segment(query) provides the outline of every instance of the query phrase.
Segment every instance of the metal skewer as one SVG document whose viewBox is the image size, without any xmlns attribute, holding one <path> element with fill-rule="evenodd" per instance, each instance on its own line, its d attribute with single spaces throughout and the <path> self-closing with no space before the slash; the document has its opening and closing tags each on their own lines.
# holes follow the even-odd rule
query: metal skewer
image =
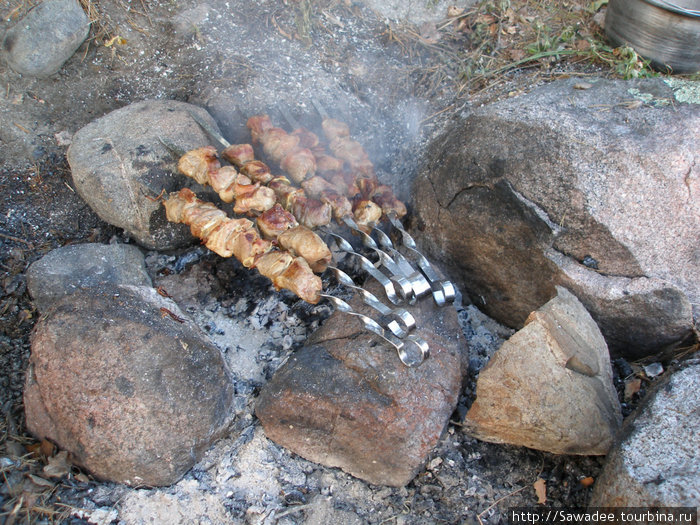
<svg viewBox="0 0 700 525">
<path fill-rule="evenodd" d="M 431 289 L 430 285 L 422 274 L 416 271 L 406 259 L 399 252 L 394 249 L 390 239 L 385 233 L 375 226 L 372 231 L 377 233 L 384 251 L 377 244 L 372 237 L 361 229 L 351 217 L 344 217 L 343 221 L 353 232 L 361 237 L 364 246 L 374 251 L 379 258 L 379 263 L 387 269 L 397 280 L 401 285 L 405 295 L 409 298 L 409 304 L 414 304 L 418 298 L 420 298 L 429 293 Z M 391 255 L 386 252 L 390 251 Z"/>
<path fill-rule="evenodd" d="M 441 279 L 432 267 L 427 259 L 418 251 L 417 246 L 414 240 L 405 229 L 395 214 L 389 214 L 388 217 L 392 225 L 401 235 L 403 246 L 412 254 L 421 270 L 429 282 L 431 287 L 434 300 L 438 306 L 443 306 L 454 301 L 456 294 L 455 288 L 451 281 Z"/>
<path fill-rule="evenodd" d="M 392 309 L 383 304 L 375 295 L 361 287 L 356 285 L 351 277 L 337 267 L 329 266 L 328 269 L 332 271 L 339 282 L 360 294 L 365 304 L 375 309 L 387 319 L 385 326 L 388 329 L 398 338 L 405 338 L 416 326 L 416 322 L 414 317 L 409 312 L 402 308 L 398 308 Z"/>
<path fill-rule="evenodd" d="M 202 118 L 194 112 L 188 111 L 189 114 L 196 123 L 207 133 L 213 138 L 217 141 L 225 148 L 231 146 L 231 143 L 229 142 L 207 122 Z"/>
<path fill-rule="evenodd" d="M 363 323 L 365 329 L 375 334 L 394 347 L 402 363 L 409 367 L 415 367 L 421 364 L 429 355 L 429 346 L 427 342 L 414 334 L 408 335 L 403 341 L 392 334 L 387 332 L 375 321 L 369 317 L 353 310 L 351 306 L 343 300 L 334 296 L 326 294 L 321 294 L 321 296 L 329 300 L 340 311 L 347 314 L 355 316 Z"/>
<path fill-rule="evenodd" d="M 380 283 L 383 287 L 388 300 L 396 306 L 406 299 L 406 287 L 400 284 L 399 289 L 401 296 L 397 295 L 395 285 L 395 279 L 389 278 L 383 273 L 377 269 L 371 261 L 359 253 L 355 252 L 351 244 L 341 236 L 329 230 L 323 230 L 333 238 L 340 250 L 351 255 L 359 261 L 361 268 Z"/>
</svg>

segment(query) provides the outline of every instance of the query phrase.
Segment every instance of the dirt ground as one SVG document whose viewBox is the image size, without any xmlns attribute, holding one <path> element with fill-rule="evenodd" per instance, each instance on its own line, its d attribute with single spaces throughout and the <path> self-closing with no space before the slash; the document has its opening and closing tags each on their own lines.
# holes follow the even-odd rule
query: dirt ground
<svg viewBox="0 0 700 525">
<path fill-rule="evenodd" d="M 227 521 L 265 523 L 321 523 L 323 516 L 342 523 L 502 523 L 507 506 L 537 503 L 533 483 L 539 478 L 548 480 L 547 503 L 584 506 L 591 490 L 581 480 L 598 475 L 601 459 L 560 457 L 524 449 L 480 443 L 462 435 L 458 423 L 452 424 L 425 472 L 404 489 L 372 488 L 338 471 L 307 463 L 268 443 L 261 449 L 249 448 L 264 438 L 249 417 L 238 438 L 231 438 L 172 490 L 138 491 L 95 481 L 75 468 L 44 486 L 32 477 L 43 469 L 46 454 L 24 430 L 22 388 L 30 347 L 30 333 L 39 314 L 27 294 L 24 272 L 29 264 L 54 248 L 70 243 L 130 241 L 124 232 L 102 222 L 75 193 L 65 155 L 72 134 L 96 118 L 133 102 L 148 99 L 175 99 L 209 107 L 231 142 L 246 141 L 245 116 L 268 111 L 281 120 L 277 108 L 283 106 L 310 128 L 320 121 L 310 102 L 315 97 L 336 117 L 347 121 L 376 164 L 380 174 L 410 204 L 409 180 L 420 164 L 422 146 L 454 117 L 466 115 L 471 107 L 523 91 L 536 84 L 564 75 L 618 75 L 605 61 L 590 60 L 585 42 L 595 31 L 594 15 L 583 1 L 563 2 L 557 13 L 541 1 L 461 3 L 448 19 L 444 3 L 424 0 L 419 7 L 440 6 L 412 24 L 352 0 L 223 1 L 121 0 L 114 2 L 82 1 L 93 20 L 90 37 L 56 75 L 43 79 L 21 76 L 0 64 L 0 443 L 6 452 L 25 446 L 22 463 L 0 465 L 5 482 L 0 498 L 0 523 L 32 522 L 115 523 L 124 519 L 111 511 L 127 504 L 166 513 L 187 497 L 210 510 L 196 510 L 192 503 L 180 523 L 217 522 L 213 508 Z M 288 481 L 274 515 L 262 500 L 257 507 L 247 497 L 218 493 L 215 481 L 205 479 L 211 462 L 250 450 L 264 450 L 276 457 L 279 475 L 302 470 L 303 480 Z M 35 2 L 14 0 L 0 5 L 0 33 L 14 25 Z M 459 312 L 473 340 L 485 321 L 474 310 Z M 206 255 L 200 266 L 223 278 L 233 269 Z M 575 27 L 577 38 L 565 40 L 564 25 Z M 555 44 L 579 54 L 550 53 Z M 549 25 L 537 26 L 536 18 L 547 11 Z M 151 271 L 164 264 L 151 252 Z M 146 512 L 140 519 L 132 510 L 132 522 L 150 522 Z M 35 482 L 32 490 L 18 490 L 29 479 Z M 486 359 L 475 342 L 474 359 Z"/>
</svg>

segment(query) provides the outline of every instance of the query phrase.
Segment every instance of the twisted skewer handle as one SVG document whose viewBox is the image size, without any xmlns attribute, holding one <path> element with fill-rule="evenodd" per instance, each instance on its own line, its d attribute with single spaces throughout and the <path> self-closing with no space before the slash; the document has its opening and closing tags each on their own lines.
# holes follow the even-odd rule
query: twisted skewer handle
<svg viewBox="0 0 700 525">
<path fill-rule="evenodd" d="M 402 340 L 390 333 L 388 333 L 375 321 L 369 317 L 353 310 L 351 306 L 343 300 L 334 296 L 326 294 L 321 294 L 321 296 L 327 299 L 341 312 L 357 317 L 363 324 L 364 328 L 378 336 L 395 348 L 399 358 L 403 364 L 409 367 L 415 367 L 423 363 L 429 355 L 429 344 L 421 338 L 412 334 Z"/>
<path fill-rule="evenodd" d="M 391 309 L 379 300 L 375 295 L 361 287 L 356 285 L 350 276 L 338 268 L 333 266 L 327 267 L 333 272 L 337 280 L 342 284 L 354 290 L 360 294 L 365 304 L 373 308 L 389 320 L 385 325 L 395 336 L 404 339 L 416 326 L 415 318 L 409 312 L 402 308 Z"/>
<path fill-rule="evenodd" d="M 361 254 L 354 251 L 352 245 L 343 237 L 331 231 L 326 229 L 325 233 L 331 236 L 340 250 L 353 256 L 358 260 L 362 269 L 379 282 L 383 287 L 387 297 L 390 302 L 395 305 L 399 304 L 404 300 L 411 297 L 412 291 L 407 282 L 397 282 L 397 279 L 388 277 L 374 266 L 372 262 Z M 399 294 L 402 296 L 397 295 L 395 284 L 399 286 Z"/>
<path fill-rule="evenodd" d="M 398 218 L 393 214 L 389 214 L 388 217 L 393 227 L 401 234 L 402 242 L 408 251 L 414 256 L 419 267 L 429 282 L 431 287 L 434 300 L 438 306 L 443 306 L 454 301 L 456 294 L 455 288 L 451 281 L 441 279 L 432 267 L 427 259 L 418 251 L 417 246 L 414 240 L 404 228 Z"/>
</svg>

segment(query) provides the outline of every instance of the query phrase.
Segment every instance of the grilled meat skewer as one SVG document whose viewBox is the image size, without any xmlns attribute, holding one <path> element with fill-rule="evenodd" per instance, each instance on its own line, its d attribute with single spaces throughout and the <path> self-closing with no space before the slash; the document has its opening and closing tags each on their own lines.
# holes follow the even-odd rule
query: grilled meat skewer
<svg viewBox="0 0 700 525">
<path fill-rule="evenodd" d="M 322 288 L 322 281 L 311 269 L 304 258 L 295 256 L 288 251 L 276 249 L 272 242 L 262 239 L 251 221 L 247 219 L 231 219 L 213 204 L 199 200 L 191 190 L 183 189 L 178 192 L 171 193 L 164 202 L 167 219 L 172 222 L 188 224 L 193 235 L 201 239 L 209 249 L 223 257 L 233 256 L 248 268 L 256 268 L 261 274 L 269 278 L 277 289 L 288 289 L 307 302 L 315 304 L 319 301 Z"/>
<path fill-rule="evenodd" d="M 272 175 L 267 165 L 259 160 L 255 160 L 253 148 L 248 144 L 238 144 L 236 145 L 229 145 L 222 151 L 222 156 L 237 167 L 242 173 L 246 173 L 254 180 L 265 184 L 274 191 L 277 200 L 286 210 L 291 211 L 300 223 L 310 228 L 327 225 L 331 220 L 332 208 L 328 202 L 307 197 L 303 189 L 293 186 L 287 177 Z"/>
<path fill-rule="evenodd" d="M 276 201 L 274 191 L 257 183 L 253 184 L 249 177 L 239 174 L 232 166 L 221 166 L 215 148 L 211 146 L 205 146 L 185 153 L 178 162 L 178 170 L 183 174 L 195 179 L 199 184 L 211 186 L 219 195 L 222 201 L 229 203 L 235 201 L 234 212 L 238 214 L 245 214 L 251 212 L 262 212 L 272 207 Z"/>
<path fill-rule="evenodd" d="M 237 172 L 233 166 L 221 167 L 214 147 L 208 146 L 187 152 L 180 159 L 178 166 L 180 172 L 193 178 L 202 185 L 210 184 L 224 202 L 235 201 L 234 213 L 254 215 L 258 212 L 264 212 L 255 219 L 261 231 L 266 232 L 269 239 L 275 240 L 285 249 L 305 259 L 316 273 L 324 271 L 331 258 L 330 250 L 322 239 L 307 227 L 299 224 L 293 216 L 282 214 L 275 208 L 278 196 L 273 188 L 260 185 L 259 181 L 252 185 L 249 178 Z M 307 214 L 313 213 L 313 209 L 308 206 L 303 211 L 310 210 Z M 321 224 L 328 224 L 323 219 Z"/>
</svg>

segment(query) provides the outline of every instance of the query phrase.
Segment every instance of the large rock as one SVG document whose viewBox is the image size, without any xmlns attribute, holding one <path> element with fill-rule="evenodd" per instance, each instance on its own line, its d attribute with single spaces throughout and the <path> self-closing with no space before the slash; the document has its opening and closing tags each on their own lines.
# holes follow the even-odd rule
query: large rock
<svg viewBox="0 0 700 525">
<path fill-rule="evenodd" d="M 117 244 L 106 245 L 94 243 L 68 245 L 53 250 L 40 259 L 31 264 L 27 272 L 27 288 L 38 310 L 43 313 L 57 300 L 78 290 L 107 284 L 118 285 L 151 286 L 151 281 L 146 271 L 144 257 L 141 251 L 135 245 Z"/>
<path fill-rule="evenodd" d="M 634 358 L 690 336 L 692 323 L 691 303 L 700 304 L 700 250 L 697 240 L 700 236 L 700 164 L 697 160 L 700 115 L 697 104 L 675 100 L 672 89 L 660 79 L 631 82 L 595 80 L 590 89 L 575 89 L 576 79 L 553 82 L 529 94 L 480 108 L 433 142 L 427 165 L 416 181 L 416 236 L 431 254 L 447 264 L 450 274 L 486 313 L 511 327 L 520 328 L 529 314 L 554 296 L 557 283 L 572 289 L 600 325 L 612 350 Z"/>
<path fill-rule="evenodd" d="M 673 373 L 659 384 L 632 416 L 626 420 L 618 442 L 606 460 L 606 464 L 595 485 L 590 505 L 598 507 L 643 507 L 651 506 L 670 507 L 675 506 L 700 507 L 700 401 L 700 365 L 696 359 L 694 364 Z"/>
<path fill-rule="evenodd" d="M 607 347 L 598 327 L 576 297 L 563 288 L 558 288 L 558 295 L 530 316 L 525 327 L 516 333 L 499 348 L 478 377 L 475 400 L 465 418 L 465 432 L 484 441 L 514 444 L 559 454 L 605 455 L 611 446 L 622 421 L 621 409 L 612 381 L 612 372 Z"/>
<path fill-rule="evenodd" d="M 45 77 L 56 73 L 80 46 L 89 34 L 90 21 L 77 0 L 45 0 L 36 6 L 12 28 L 7 31 L 2 43 L 2 49 L 9 65 L 19 73 L 40 77 Z"/>
<path fill-rule="evenodd" d="M 465 370 L 466 348 L 454 308 L 438 308 L 427 298 L 411 310 L 417 321 L 417 333 L 430 343 L 431 356 L 417 368 L 408 368 L 400 362 L 393 348 L 365 332 L 354 318 L 336 312 L 309 340 L 306 346 L 295 353 L 264 387 L 256 404 L 256 413 L 270 439 L 309 460 L 343 470 L 370 483 L 402 487 L 414 478 L 440 437 L 457 403 Z M 369 313 L 366 307 L 354 302 L 355 309 Z"/>
<path fill-rule="evenodd" d="M 228 370 L 219 351 L 171 300 L 161 297 L 153 288 L 123 286 L 81 290 L 56 302 L 36 325 L 24 395 L 27 427 L 36 437 L 49 439 L 72 454 L 75 461 L 100 478 L 132 485 L 169 485 L 181 478 L 209 446 L 228 429 L 232 419 L 233 388 Z"/>
<path fill-rule="evenodd" d="M 167 249 L 179 247 L 193 240 L 186 225 L 168 223 L 162 204 L 156 199 L 162 191 L 171 192 L 188 186 L 201 193 L 202 187 L 195 187 L 194 181 L 176 171 L 177 156 L 166 145 L 184 151 L 210 144 L 210 140 L 188 113 L 193 111 L 216 127 L 207 112 L 193 105 L 174 101 L 146 101 L 133 104 L 112 112 L 90 123 L 75 134 L 67 154 L 74 183 L 79 194 L 104 221 L 126 230 L 139 244 L 151 249 Z"/>
</svg>

